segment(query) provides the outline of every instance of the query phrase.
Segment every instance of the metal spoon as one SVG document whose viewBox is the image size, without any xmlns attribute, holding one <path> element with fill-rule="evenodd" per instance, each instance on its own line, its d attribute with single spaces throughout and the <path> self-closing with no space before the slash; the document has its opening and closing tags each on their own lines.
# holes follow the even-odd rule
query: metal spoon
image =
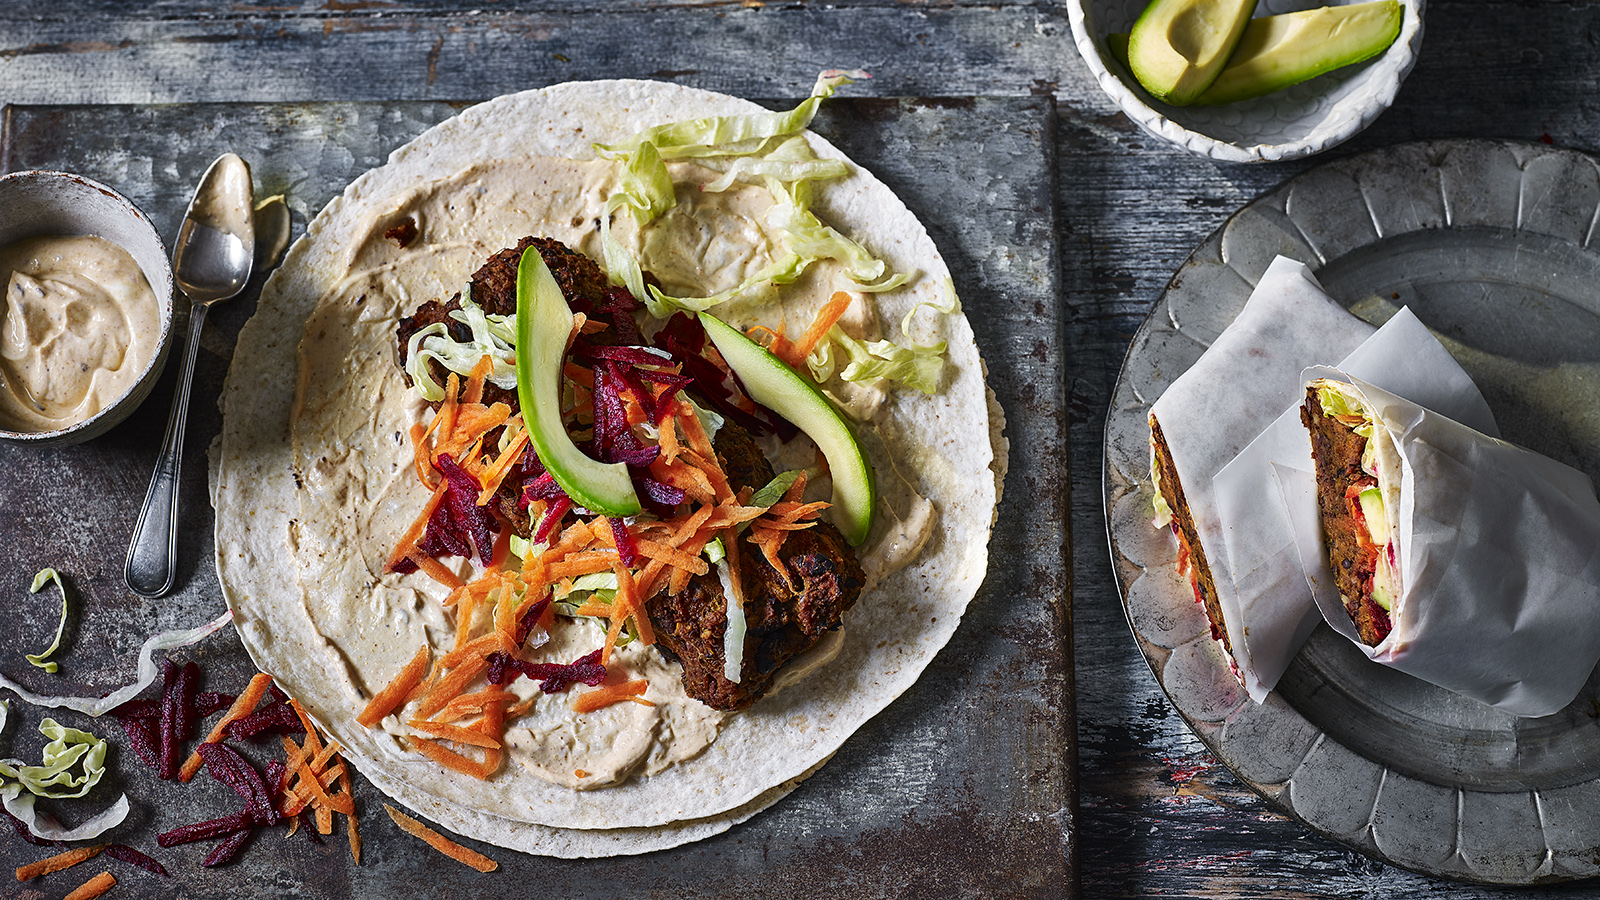
<svg viewBox="0 0 1600 900">
<path fill-rule="evenodd" d="M 237 295 L 246 285 L 253 267 L 254 242 L 252 177 L 248 165 L 236 154 L 226 153 L 210 166 L 197 188 L 181 226 L 173 252 L 174 282 L 192 302 L 188 342 L 161 449 L 130 545 L 125 566 L 125 581 L 134 592 L 147 599 L 163 596 L 173 587 L 176 571 L 176 529 L 178 493 L 186 419 L 195 362 L 205 318 L 211 304 Z"/>
</svg>

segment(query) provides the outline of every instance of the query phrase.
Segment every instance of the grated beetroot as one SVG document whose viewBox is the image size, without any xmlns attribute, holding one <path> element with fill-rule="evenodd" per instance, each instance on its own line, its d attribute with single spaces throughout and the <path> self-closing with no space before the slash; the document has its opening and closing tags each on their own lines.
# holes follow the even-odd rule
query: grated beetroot
<svg viewBox="0 0 1600 900">
<path fill-rule="evenodd" d="M 213 867 L 228 862 L 240 851 L 253 835 L 253 829 L 245 829 L 233 833 L 225 840 L 217 845 L 205 858 L 202 862 L 202 867 Z"/>
<path fill-rule="evenodd" d="M 497 651 L 489 655 L 488 680 L 492 683 L 503 686 L 514 681 L 520 673 L 540 682 L 540 690 L 547 694 L 559 693 L 574 683 L 583 683 L 590 686 L 600 685 L 606 675 L 606 667 L 599 662 L 602 650 L 595 650 L 570 664 L 548 663 L 534 663 Z"/>
<path fill-rule="evenodd" d="M 198 667 L 193 661 L 181 666 L 168 659 L 163 659 L 163 688 L 157 734 L 159 753 L 158 775 L 165 780 L 175 779 L 178 773 L 182 741 L 192 736 L 197 718 L 194 708 L 196 682 L 198 678 Z"/>
<path fill-rule="evenodd" d="M 160 770 L 161 761 L 153 719 L 117 716 L 117 720 L 127 734 L 130 745 L 140 759 L 151 768 Z"/>
<path fill-rule="evenodd" d="M 798 432 L 794 426 L 759 404 L 755 415 L 734 404 L 732 391 L 727 384 L 727 373 L 703 355 L 707 338 L 698 318 L 679 313 L 673 315 L 655 336 L 654 345 L 670 353 L 681 366 L 684 374 L 690 376 L 698 393 L 718 413 L 739 424 L 754 435 L 774 433 L 787 442 Z"/>
<path fill-rule="evenodd" d="M 157 844 L 162 847 L 170 847 L 229 834 L 251 828 L 252 818 L 248 811 L 239 812 L 205 821 L 182 826 L 157 835 Z"/>
<path fill-rule="evenodd" d="M 470 539 L 480 563 L 486 565 L 493 554 L 494 535 L 500 531 L 500 525 L 485 506 L 479 506 L 476 500 L 483 487 L 476 478 L 456 464 L 449 454 L 441 454 L 437 466 L 449 483 L 441 508 L 448 506 L 450 511 L 449 517 L 455 533 L 463 539 Z M 431 519 L 427 531 L 434 531 Z M 459 556 L 471 555 L 466 553 L 455 553 Z"/>
<path fill-rule="evenodd" d="M 535 543 L 545 543 L 556 530 L 565 514 L 572 509 L 573 503 L 564 495 L 550 503 L 535 532 L 533 539 Z"/>
<path fill-rule="evenodd" d="M 137 866 L 158 875 L 169 878 L 169 873 L 160 862 L 145 854 L 125 844 L 115 843 L 105 847 L 103 852 L 108 856 Z"/>
<path fill-rule="evenodd" d="M 543 615 L 546 609 L 551 604 L 552 596 L 547 593 L 545 597 L 531 605 L 518 622 L 515 634 L 515 645 L 520 648 L 527 640 L 534 626 Z"/>
<path fill-rule="evenodd" d="M 208 772 L 228 786 L 246 800 L 245 812 L 255 824 L 275 825 L 282 817 L 272 802 L 272 798 L 260 773 L 236 751 L 224 744 L 218 743 L 201 744 L 198 749 Z"/>
<path fill-rule="evenodd" d="M 638 563 L 638 550 L 635 540 L 627 528 L 626 523 L 620 517 L 607 517 L 619 557 L 623 565 L 632 568 Z"/>
<path fill-rule="evenodd" d="M 287 703 L 269 703 L 249 714 L 228 724 L 224 730 L 228 739 L 243 740 L 264 732 L 275 734 L 304 734 L 304 725 Z"/>
</svg>

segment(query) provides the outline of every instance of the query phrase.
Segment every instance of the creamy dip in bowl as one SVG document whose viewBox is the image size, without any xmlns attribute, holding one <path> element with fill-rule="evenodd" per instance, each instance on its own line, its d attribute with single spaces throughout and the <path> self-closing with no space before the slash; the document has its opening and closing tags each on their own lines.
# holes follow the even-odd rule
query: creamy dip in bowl
<svg viewBox="0 0 1600 900">
<path fill-rule="evenodd" d="M 100 435 L 127 417 L 145 398 L 161 372 L 173 335 L 172 275 L 165 246 L 150 220 L 132 203 L 108 187 L 82 177 L 62 172 L 26 171 L 0 177 L 0 442 L 43 446 L 77 443 Z"/>
</svg>

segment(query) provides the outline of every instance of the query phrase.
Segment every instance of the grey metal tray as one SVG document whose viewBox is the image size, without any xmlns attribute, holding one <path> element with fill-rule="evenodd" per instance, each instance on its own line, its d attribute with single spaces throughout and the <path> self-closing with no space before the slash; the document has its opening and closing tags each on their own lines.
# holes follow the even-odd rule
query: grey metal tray
<svg viewBox="0 0 1600 900">
<path fill-rule="evenodd" d="M 1066 530 L 1067 488 L 1064 360 L 1054 224 L 1054 107 L 1049 98 L 834 100 L 813 126 L 892 187 L 923 220 L 950 265 L 1009 423 L 1011 468 L 991 547 L 990 574 L 955 636 L 914 688 L 854 736 L 822 770 L 772 809 L 712 840 L 649 855 L 588 862 L 537 858 L 482 845 L 502 866 L 489 876 L 457 866 L 394 828 L 381 811 L 382 794 L 362 780 L 355 791 L 366 848 L 356 868 L 340 834 L 321 845 L 264 833 L 228 867 L 201 869 L 206 843 L 159 851 L 154 834 L 236 808 L 232 792 L 203 776 L 185 787 L 159 781 L 130 754 L 112 751 L 113 776 L 94 794 L 102 804 L 126 789 L 135 808 L 130 820 L 110 836 L 158 856 L 175 875 L 168 881 L 122 866 L 113 871 L 139 896 L 265 898 L 285 895 L 448 897 L 520 893 L 529 884 L 553 896 L 881 897 L 929 895 L 1055 897 L 1076 895 L 1076 788 Z M 136 646 L 153 631 L 207 620 L 224 609 L 214 571 L 204 452 L 221 425 L 215 404 L 238 330 L 253 309 L 259 275 L 244 296 L 212 311 L 197 369 L 183 483 L 178 592 L 156 603 L 138 600 L 121 583 L 121 562 L 161 435 L 176 365 L 135 415 L 108 435 L 79 447 L 44 451 L 0 450 L 0 595 L 19 623 L 0 637 L 0 671 L 41 691 L 107 692 L 127 680 Z M 393 149 L 467 104 L 416 102 L 7 107 L 0 122 L 0 172 L 39 167 L 72 170 L 114 186 L 146 211 L 170 240 L 198 174 L 220 151 L 234 150 L 253 163 L 259 193 L 285 193 L 298 235 L 320 207 Z M 33 572 L 54 565 L 83 599 L 69 622 L 60 675 L 38 674 L 20 658 L 46 644 L 56 612 L 47 596 L 26 594 Z M 201 662 L 207 690 L 238 691 L 253 670 L 235 635 L 227 630 L 177 655 Z M 40 711 L 13 702 L 13 725 L 0 738 L 0 755 L 38 758 Z M 118 727 L 69 713 L 56 717 L 125 745 Z M 46 855 L 18 840 L 0 838 L 7 866 Z M 81 867 L 40 884 L 52 895 L 89 876 Z M 85 816 L 91 804 L 57 807 L 67 819 Z"/>
<path fill-rule="evenodd" d="M 1105 437 L 1105 505 L 1115 570 L 1134 637 L 1168 696 L 1200 739 L 1245 782 L 1279 808 L 1326 835 L 1383 861 L 1433 875 L 1494 884 L 1531 884 L 1600 875 L 1593 848 L 1600 843 L 1600 672 L 1570 706 L 1554 715 L 1531 720 L 1512 716 L 1375 664 L 1321 624 L 1264 704 L 1253 704 L 1231 675 L 1186 584 L 1172 575 L 1176 542 L 1151 526 L 1147 413 L 1151 404 L 1232 320 L 1274 255 L 1287 255 L 1309 264 L 1330 294 L 1362 317 L 1378 323 L 1407 305 L 1435 332 L 1478 383 L 1506 438 L 1600 477 L 1600 411 L 1593 388 L 1600 376 L 1600 261 L 1595 224 L 1600 203 L 1600 164 L 1587 155 L 1539 144 L 1467 139 L 1407 144 L 1332 162 L 1308 171 L 1239 211 L 1186 260 L 1132 342 L 1111 405 Z"/>
</svg>

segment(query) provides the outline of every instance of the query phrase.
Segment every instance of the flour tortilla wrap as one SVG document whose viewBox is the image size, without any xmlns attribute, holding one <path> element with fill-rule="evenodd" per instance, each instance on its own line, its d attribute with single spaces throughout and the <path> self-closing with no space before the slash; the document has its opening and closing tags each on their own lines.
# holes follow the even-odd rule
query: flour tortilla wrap
<svg viewBox="0 0 1600 900">
<path fill-rule="evenodd" d="M 1307 580 L 1279 484 L 1280 479 L 1300 479 L 1294 490 L 1315 489 L 1311 448 L 1298 414 L 1303 393 L 1212 480 L 1234 590 L 1222 594 L 1224 613 L 1238 628 L 1233 651 L 1249 694 L 1258 703 L 1263 701 L 1322 617 Z M 1474 382 L 1409 309 L 1402 309 L 1340 363 L 1340 369 L 1405 395 L 1492 435 L 1499 435 L 1492 414 Z M 1317 573 L 1321 581 L 1332 585 L 1325 567 Z"/>
<path fill-rule="evenodd" d="M 1338 595 L 1326 577 L 1314 579 L 1317 603 L 1328 625 L 1352 640 L 1370 659 L 1513 714 L 1532 717 L 1552 714 L 1573 700 L 1600 658 L 1600 506 L 1587 475 L 1549 458 L 1485 434 L 1334 368 L 1313 366 L 1303 375 L 1306 383 L 1323 378 L 1349 383 L 1375 418 L 1374 440 L 1387 443 L 1398 456 L 1400 479 L 1396 511 L 1400 590 L 1390 613 L 1392 630 L 1377 646 L 1362 645 Z M 1328 565 L 1313 493 L 1308 516 L 1304 490 L 1284 490 L 1307 577 Z"/>
<path fill-rule="evenodd" d="M 1298 375 L 1312 361 L 1342 359 L 1375 331 L 1329 298 L 1304 265 L 1280 256 L 1270 265 L 1239 314 L 1192 367 L 1172 383 L 1152 407 L 1150 417 L 1158 423 L 1210 570 L 1211 581 L 1224 610 L 1239 609 L 1227 551 L 1225 522 L 1212 479 L 1304 392 Z M 1250 684 L 1250 657 L 1239 654 L 1248 644 L 1240 622 L 1223 614 L 1236 672 L 1244 684 Z"/>
<path fill-rule="evenodd" d="M 258 313 L 242 334 L 224 396 L 224 430 L 214 460 L 218 572 L 245 646 L 261 669 L 275 676 L 379 786 L 456 830 L 529 852 L 576 856 L 636 852 L 706 836 L 767 806 L 822 763 L 853 731 L 907 688 L 949 638 L 982 579 L 1004 460 L 999 418 L 982 380 L 982 364 L 964 315 L 917 315 L 917 343 L 947 342 L 947 366 L 935 396 L 902 390 L 889 395 L 862 431 L 881 483 L 880 515 L 862 551 L 866 567 L 889 546 L 921 545 L 910 566 L 883 574 L 848 617 L 839 657 L 806 679 L 725 722 L 708 749 L 652 774 L 588 792 L 553 784 L 512 762 L 486 783 L 445 770 L 409 752 L 391 735 L 354 724 L 368 697 L 392 678 L 425 636 L 436 645 L 448 619 L 439 606 L 442 590 L 380 572 L 398 534 L 398 510 L 421 508 L 395 475 L 411 458 L 401 423 L 387 418 L 404 396 L 393 346 L 393 315 L 457 290 L 485 256 L 532 232 L 556 237 L 599 257 L 590 234 L 606 185 L 594 180 L 592 143 L 619 141 L 657 123 L 759 111 L 753 104 L 721 95 L 652 82 L 612 81 L 561 85 L 492 100 L 430 130 L 361 177 L 319 214 L 263 290 Z M 846 178 L 816 184 L 816 213 L 915 281 L 877 299 L 885 332 L 921 304 L 945 305 L 949 273 L 920 222 L 872 175 L 853 167 Z M 371 391 L 302 441 L 299 465 L 288 427 L 296 415 L 315 417 L 338 406 L 313 388 L 299 411 L 293 408 L 297 347 L 306 324 L 326 324 L 329 345 L 347 343 L 338 355 L 313 353 L 312 368 L 331 384 L 367 384 Z M 413 282 L 381 274 L 406 264 L 381 236 L 397 217 L 416 212 L 431 265 Z M 476 189 L 523 162 L 552 177 L 492 205 L 475 205 Z M 318 503 L 341 494 L 359 499 L 374 515 L 356 522 L 317 515 Z M 793 330 L 814 310 L 782 298 L 782 317 Z M 355 535 L 358 553 L 329 553 L 339 535 Z M 843 159 L 826 141 L 807 135 L 819 156 Z M 438 185 L 455 192 L 443 206 L 428 206 Z M 751 310 L 718 308 L 736 321 Z"/>
</svg>

